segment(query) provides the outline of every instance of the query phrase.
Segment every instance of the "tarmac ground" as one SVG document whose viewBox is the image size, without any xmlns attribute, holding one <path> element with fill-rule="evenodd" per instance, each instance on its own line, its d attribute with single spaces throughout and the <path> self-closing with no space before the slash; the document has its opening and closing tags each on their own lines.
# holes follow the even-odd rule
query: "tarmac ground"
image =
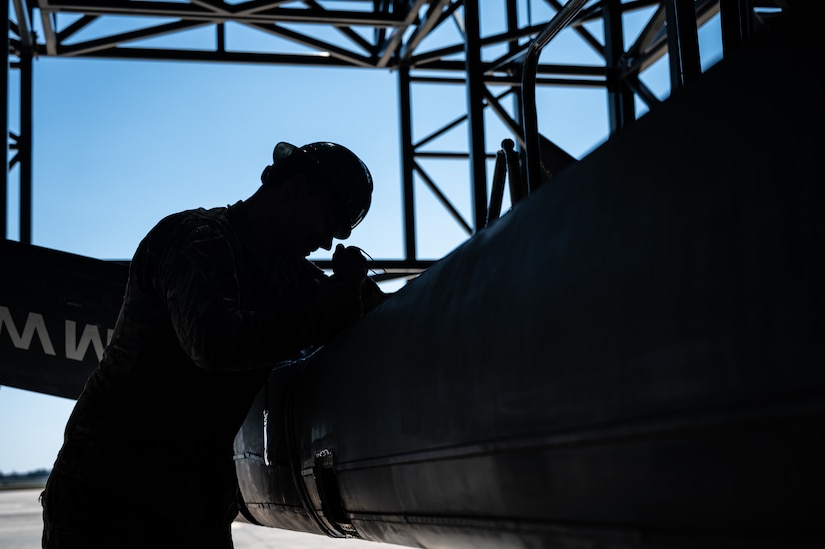
<svg viewBox="0 0 825 549">
<path fill-rule="evenodd" d="M 41 489 L 0 490 L 0 549 L 41 549 L 40 541 L 42 526 L 41 508 L 38 499 Z M 235 549 L 397 549 L 401 546 L 359 540 L 328 538 L 323 536 L 257 526 L 236 521 L 233 525 L 233 536 Z"/>
</svg>

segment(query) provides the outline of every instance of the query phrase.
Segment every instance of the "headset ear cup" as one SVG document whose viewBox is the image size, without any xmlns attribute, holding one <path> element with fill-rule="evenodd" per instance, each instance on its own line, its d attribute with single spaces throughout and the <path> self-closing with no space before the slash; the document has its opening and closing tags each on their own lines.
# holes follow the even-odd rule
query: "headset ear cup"
<svg viewBox="0 0 825 549">
<path fill-rule="evenodd" d="M 261 176 L 261 183 L 263 184 L 267 184 L 269 180 L 269 176 L 271 169 L 272 165 L 267 165 L 263 170 Z"/>
</svg>

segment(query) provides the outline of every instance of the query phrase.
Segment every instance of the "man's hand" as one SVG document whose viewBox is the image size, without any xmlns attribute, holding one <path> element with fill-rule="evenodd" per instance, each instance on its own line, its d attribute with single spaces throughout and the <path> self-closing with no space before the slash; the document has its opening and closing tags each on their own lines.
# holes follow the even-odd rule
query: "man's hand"
<svg viewBox="0 0 825 549">
<path fill-rule="evenodd" d="M 361 300 L 364 314 L 384 301 L 388 297 L 373 280 L 367 277 L 368 268 L 366 259 L 362 251 L 356 247 L 346 247 L 342 244 L 338 244 L 332 259 L 332 264 L 334 273 L 333 278 L 341 277 L 361 280 Z"/>
<path fill-rule="evenodd" d="M 336 248 L 332 258 L 332 265 L 335 276 L 339 278 L 351 278 L 356 280 L 365 281 L 367 274 L 367 260 L 364 256 L 359 248 L 351 246 L 347 247 L 339 243 Z"/>
</svg>

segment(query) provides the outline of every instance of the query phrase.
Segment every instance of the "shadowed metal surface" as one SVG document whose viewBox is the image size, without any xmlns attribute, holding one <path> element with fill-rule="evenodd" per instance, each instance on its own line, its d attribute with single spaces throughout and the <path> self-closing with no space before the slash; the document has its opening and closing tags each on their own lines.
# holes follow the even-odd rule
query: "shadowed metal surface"
<svg viewBox="0 0 825 549">
<path fill-rule="evenodd" d="M 536 193 L 418 277 L 289 378 L 288 367 L 275 374 L 268 390 L 292 395 L 269 403 L 270 419 L 285 413 L 288 425 L 274 424 L 268 429 L 269 440 L 285 440 L 286 450 L 274 453 L 291 464 L 298 489 L 295 503 L 321 531 L 420 547 L 637 547 L 816 546 L 822 542 L 817 503 L 824 487 L 825 371 L 821 251 L 825 242 L 822 190 L 815 178 L 819 151 L 822 108 L 809 70 L 804 18 L 763 37 L 751 50 L 723 63 Z M 272 507 L 264 520 L 278 524 L 279 510 Z M 769 141 L 771 155 L 759 154 Z"/>
</svg>

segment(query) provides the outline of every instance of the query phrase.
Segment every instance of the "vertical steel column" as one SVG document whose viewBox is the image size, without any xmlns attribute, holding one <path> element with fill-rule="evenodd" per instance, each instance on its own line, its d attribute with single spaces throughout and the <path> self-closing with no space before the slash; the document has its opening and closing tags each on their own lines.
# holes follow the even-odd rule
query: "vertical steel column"
<svg viewBox="0 0 825 549">
<path fill-rule="evenodd" d="M 20 232 L 19 241 L 30 245 L 32 232 L 32 155 L 33 139 L 32 135 L 33 123 L 32 109 L 33 95 L 33 56 L 31 51 L 27 50 L 20 53 L 20 134 L 18 142 L 18 155 L 20 167 Z"/>
<path fill-rule="evenodd" d="M 3 63 L 1 80 L 0 80 L 4 94 L 4 104 L 0 122 L 4 137 L 4 144 L 2 153 L 3 173 L 2 185 L 0 188 L 0 235 L 4 239 L 8 238 L 7 228 L 8 204 L 7 200 L 8 192 L 9 159 L 8 152 L 9 133 L 8 124 L 8 113 L 9 57 L 9 22 L 8 18 L 9 8 L 9 0 L 5 2 L 6 7 L 5 12 L 6 17 L 3 20 L 3 26 L 0 30 L 6 41 L 6 45 L 2 54 Z"/>
<path fill-rule="evenodd" d="M 722 36 L 723 57 L 727 58 L 740 49 L 742 45 L 749 39 L 752 31 L 751 26 L 751 9 L 749 0 L 720 0 L 720 20 Z"/>
<path fill-rule="evenodd" d="M 519 31 L 518 10 L 518 0 L 507 0 L 506 7 L 506 16 L 507 32 L 514 35 Z M 522 95 L 517 87 L 513 85 L 512 89 L 517 93 L 513 93 L 514 118 L 523 136 L 523 102 Z M 516 41 L 508 42 L 508 53 L 513 57 L 521 49 Z M 513 62 L 514 76 L 517 81 L 521 81 L 521 64 Z M 514 146 L 516 151 L 522 149 L 517 139 Z M 518 163 L 516 166 L 508 166 L 508 170 L 518 167 L 521 172 L 521 167 Z M 512 186 L 512 179 L 510 182 Z M 513 157 L 511 153 L 510 157 Z"/>
<path fill-rule="evenodd" d="M 609 131 L 611 135 L 620 130 L 635 119 L 634 97 L 622 80 L 624 71 L 622 65 L 624 52 L 622 11 L 621 0 L 608 0 L 602 7 L 605 38 L 605 53 L 607 72 L 607 92 Z"/>
<path fill-rule="evenodd" d="M 404 228 L 404 257 L 406 261 L 413 261 L 417 258 L 414 193 L 414 152 L 411 117 L 411 82 L 408 65 L 404 64 L 398 68 L 399 111 L 400 119 L 401 169 Z"/>
<path fill-rule="evenodd" d="M 481 60 L 481 51 L 479 6 L 477 0 L 464 0 L 466 86 L 467 90 L 468 131 L 470 155 L 470 174 L 472 189 L 473 219 L 473 229 L 475 233 L 485 226 L 487 214 L 486 148 L 485 147 L 484 112 L 484 84 Z"/>
<path fill-rule="evenodd" d="M 667 30 L 668 50 L 670 58 L 671 93 L 676 92 L 701 74 L 695 4 L 694 0 L 666 0 L 665 6 Z"/>
</svg>

